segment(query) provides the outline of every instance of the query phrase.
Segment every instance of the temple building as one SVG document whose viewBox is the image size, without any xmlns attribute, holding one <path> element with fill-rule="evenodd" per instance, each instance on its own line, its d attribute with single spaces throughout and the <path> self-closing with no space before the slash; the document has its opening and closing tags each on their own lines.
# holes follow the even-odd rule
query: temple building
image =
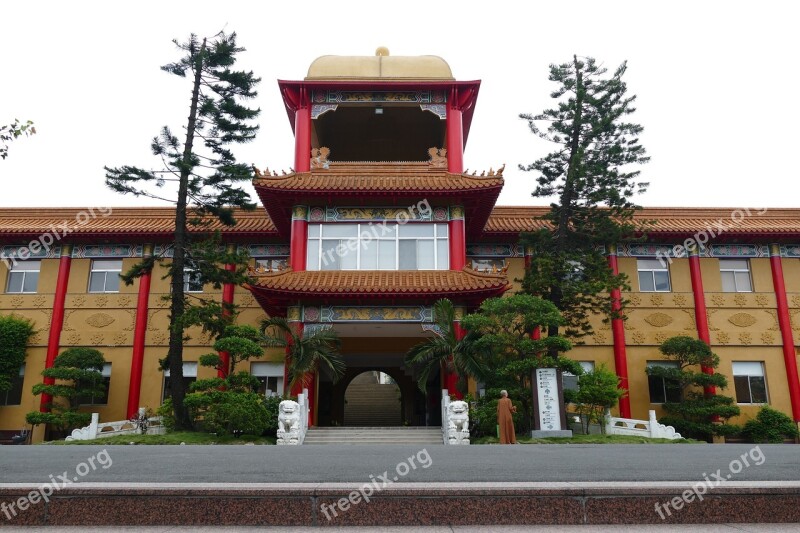
<svg viewBox="0 0 800 533">
<path fill-rule="evenodd" d="M 294 167 L 289 173 L 259 169 L 253 183 L 262 203 L 256 211 L 238 213 L 236 227 L 219 227 L 226 245 L 248 251 L 252 259 L 251 282 L 245 286 L 216 289 L 196 283 L 187 271 L 185 289 L 194 295 L 237 304 L 239 322 L 256 325 L 267 316 L 284 316 L 300 330 L 333 327 L 341 338 L 346 375 L 336 383 L 322 370 L 309 388 L 313 425 L 440 425 L 439 390 L 455 387 L 455 376 L 440 373 L 429 380 L 427 395 L 418 390 L 416 370 L 403 364 L 407 350 L 432 334 L 432 303 L 446 297 L 456 305 L 456 321 L 486 299 L 516 292 L 529 256 L 519 243 L 519 233 L 539 228 L 546 207 L 495 206 L 504 183 L 503 167 L 466 173 L 464 155 L 481 82 L 456 80 L 442 58 L 393 56 L 381 47 L 373 57 L 322 56 L 312 63 L 304 80 L 278 82 L 295 138 Z M 646 241 L 608 245 L 609 264 L 631 280 L 625 320 L 596 321 L 592 337 L 566 354 L 588 369 L 604 364 L 618 373 L 629 392 L 615 411 L 621 416 L 643 419 L 671 397 L 663 382 L 646 376 L 647 365 L 665 365 L 657 346 L 672 335 L 687 335 L 705 340 L 722 359 L 718 371 L 728 376 L 730 387 L 717 393 L 735 396 L 742 411 L 739 423 L 752 417 L 766 403 L 800 421 L 797 341 L 800 337 L 800 209 L 645 208 L 636 216 L 655 221 Z M 107 421 L 129 418 L 140 407 L 158 408 L 169 389 L 169 375 L 159 370 L 158 360 L 167 354 L 169 285 L 160 266 L 131 286 L 120 283 L 119 274 L 150 254 L 169 262 L 168 246 L 173 233 L 174 211 L 169 208 L 66 209 L 0 208 L 0 313 L 28 317 L 37 328 L 14 389 L 0 395 L 0 431 L 23 428 L 26 413 L 40 408 L 41 399 L 30 392 L 42 379 L 41 373 L 66 347 L 98 347 L 108 362 L 103 371 L 108 387 L 104 397 L 87 398 L 85 407 Z M 285 392 L 284 352 L 268 349 L 262 358 L 243 363 L 237 370 L 248 370 L 262 381 L 264 391 Z M 217 370 L 198 366 L 198 357 L 211 351 L 212 338 L 192 330 L 184 351 L 184 381 L 213 376 Z M 356 392 L 391 384 L 396 409 L 387 416 L 366 411 Z M 478 395 L 483 384 L 471 382 L 470 391 Z M 576 379 L 566 375 L 563 385 L 574 388 Z M 680 254 L 687 239 L 699 243 Z"/>
</svg>

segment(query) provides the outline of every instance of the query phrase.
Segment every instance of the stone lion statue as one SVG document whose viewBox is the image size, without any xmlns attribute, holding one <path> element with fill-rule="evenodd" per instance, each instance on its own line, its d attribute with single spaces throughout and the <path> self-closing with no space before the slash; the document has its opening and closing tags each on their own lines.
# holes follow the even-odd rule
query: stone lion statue
<svg viewBox="0 0 800 533">
<path fill-rule="evenodd" d="M 297 402 L 290 400 L 285 400 L 280 402 L 279 407 L 277 439 L 277 444 L 298 444 L 300 428 L 300 407 Z"/>
<path fill-rule="evenodd" d="M 447 405 L 448 429 L 448 439 L 451 444 L 469 444 L 469 408 L 467 403 L 463 401 L 453 401 Z"/>
</svg>

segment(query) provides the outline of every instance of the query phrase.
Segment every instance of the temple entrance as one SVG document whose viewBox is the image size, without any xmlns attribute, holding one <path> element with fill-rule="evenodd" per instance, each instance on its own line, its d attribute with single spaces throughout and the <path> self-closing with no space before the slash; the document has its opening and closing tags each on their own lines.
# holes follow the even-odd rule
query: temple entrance
<svg viewBox="0 0 800 533">
<path fill-rule="evenodd" d="M 345 400 L 343 425 L 363 427 L 370 426 L 390 427 L 403 425 L 402 397 L 400 388 L 391 376 L 383 372 L 377 371 L 366 371 L 356 376 L 350 383 L 345 392 Z"/>
</svg>

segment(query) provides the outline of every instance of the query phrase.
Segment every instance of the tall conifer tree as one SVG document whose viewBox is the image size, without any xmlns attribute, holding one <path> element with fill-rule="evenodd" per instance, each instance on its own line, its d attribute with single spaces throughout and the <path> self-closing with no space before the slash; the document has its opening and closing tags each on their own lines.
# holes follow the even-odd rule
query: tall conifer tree
<svg viewBox="0 0 800 533">
<path fill-rule="evenodd" d="M 632 166 L 649 161 L 638 138 L 643 129 L 640 125 L 625 121 L 634 110 L 635 96 L 626 96 L 627 86 L 622 80 L 627 64 L 620 65 L 610 77 L 605 77 L 606 71 L 593 58 L 579 59 L 575 55 L 570 63 L 550 66 L 549 80 L 559 85 L 550 95 L 558 102 L 556 106 L 537 115 L 521 114 L 534 134 L 556 145 L 556 150 L 520 170 L 538 172 L 536 191 L 532 193 L 534 197 L 555 198 L 548 213 L 542 217 L 549 227 L 522 236 L 523 244 L 533 249 L 532 263 L 523 280 L 524 290 L 554 303 L 564 317 L 563 334 L 576 339 L 592 333 L 590 318 L 595 313 L 612 314 L 609 291 L 616 287 L 627 287 L 626 276 L 613 274 L 604 255 L 604 247 L 632 237 L 639 228 L 633 218 L 637 206 L 630 199 L 637 193 L 645 192 L 647 184 L 635 181 L 640 172 Z M 559 335 L 560 327 L 549 326 L 548 335 Z"/>
<path fill-rule="evenodd" d="M 182 401 L 184 397 L 182 358 L 185 331 L 190 325 L 211 323 L 221 315 L 221 306 L 200 300 L 190 303 L 184 290 L 185 271 L 195 272 L 193 282 L 220 284 L 240 281 L 244 271 L 243 266 L 231 273 L 219 267 L 224 263 L 242 263 L 243 258 L 235 254 L 220 254 L 214 241 L 198 242 L 196 235 L 190 235 L 189 228 L 193 226 L 200 231 L 215 219 L 226 225 L 235 225 L 234 207 L 253 209 L 255 205 L 240 184 L 252 180 L 252 166 L 238 162 L 230 148 L 231 144 L 248 142 L 254 139 L 259 126 L 249 123 L 261 112 L 242 103 L 257 96 L 255 88 L 259 81 L 251 72 L 232 70 L 238 54 L 245 49 L 237 46 L 235 33 L 221 33 L 210 39 L 200 39 L 193 33 L 187 42 L 173 41 L 184 54 L 177 62 L 162 66 L 161 70 L 191 80 L 191 99 L 183 144 L 166 125 L 151 144 L 153 154 L 161 159 L 162 169 L 148 170 L 133 166 L 106 168 L 106 185 L 118 193 L 162 199 L 175 205 L 175 230 L 168 276 L 171 288 L 169 349 L 165 366 L 170 370 L 171 391 L 177 427 L 186 428 L 191 424 Z M 128 283 L 153 265 L 153 259 L 144 261 L 123 276 Z M 177 190 L 173 196 L 163 190 L 169 183 Z"/>
</svg>

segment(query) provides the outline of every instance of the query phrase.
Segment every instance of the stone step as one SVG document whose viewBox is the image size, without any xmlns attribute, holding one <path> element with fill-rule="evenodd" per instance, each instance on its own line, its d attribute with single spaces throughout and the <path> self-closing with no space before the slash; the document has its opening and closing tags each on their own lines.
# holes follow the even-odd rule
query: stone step
<svg viewBox="0 0 800 533">
<path fill-rule="evenodd" d="M 442 444 L 441 428 L 435 427 L 387 427 L 319 427 L 311 428 L 306 435 L 304 444 L 311 445 L 334 444 Z"/>
</svg>

